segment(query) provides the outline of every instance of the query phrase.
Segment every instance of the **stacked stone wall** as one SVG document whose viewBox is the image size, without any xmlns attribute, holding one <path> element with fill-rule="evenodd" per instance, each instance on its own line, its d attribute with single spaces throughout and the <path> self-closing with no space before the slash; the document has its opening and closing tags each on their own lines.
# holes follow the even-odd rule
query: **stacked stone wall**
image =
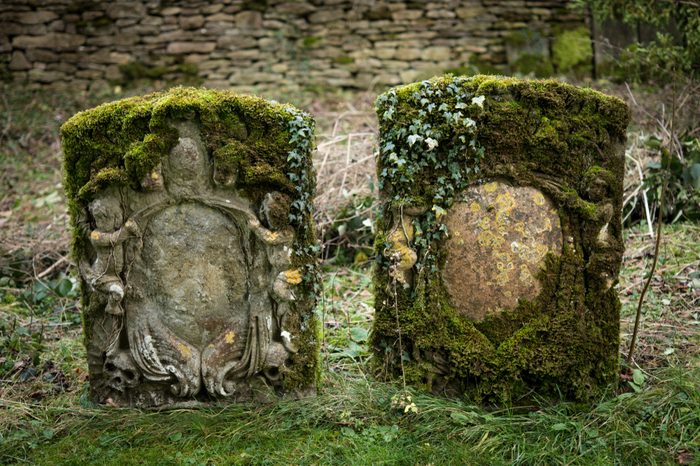
<svg viewBox="0 0 700 466">
<path fill-rule="evenodd" d="M 407 82 L 451 70 L 458 71 L 474 63 L 503 67 L 517 55 L 509 51 L 509 40 L 521 31 L 536 32 L 538 52 L 548 56 L 552 37 L 559 31 L 583 25 L 583 17 L 570 9 L 568 0 L 475 0 L 413 1 L 354 0 L 262 1 L 227 0 L 216 2 L 189 0 L 122 0 L 110 1 L 78 0 L 4 0 L 0 5 L 0 75 L 3 79 L 35 85 L 63 85 L 85 89 L 92 83 L 121 82 L 140 77 L 163 79 L 192 76 L 209 86 L 242 88 L 265 87 L 325 86 L 347 88 L 366 88 Z"/>
</svg>

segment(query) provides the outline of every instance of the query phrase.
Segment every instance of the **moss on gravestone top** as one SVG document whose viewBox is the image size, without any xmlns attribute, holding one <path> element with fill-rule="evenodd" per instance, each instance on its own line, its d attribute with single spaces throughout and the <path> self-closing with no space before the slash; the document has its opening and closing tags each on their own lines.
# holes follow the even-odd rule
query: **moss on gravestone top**
<svg viewBox="0 0 700 466">
<path fill-rule="evenodd" d="M 294 222 L 301 223 L 311 210 L 315 184 L 310 155 L 314 122 L 310 116 L 290 105 L 276 103 L 258 97 L 206 89 L 176 87 L 167 91 L 111 102 L 76 114 L 60 128 L 64 157 L 64 186 L 69 202 L 69 209 L 75 218 L 77 202 L 87 203 L 97 191 L 107 186 L 121 185 L 139 189 L 140 183 L 156 167 L 177 141 L 177 133 L 169 123 L 179 119 L 195 119 L 199 124 L 209 152 L 213 155 L 216 165 L 216 176 L 225 178 L 229 172 L 236 172 L 236 189 L 256 201 L 267 192 L 276 190 L 294 197 L 297 212 Z"/>
</svg>

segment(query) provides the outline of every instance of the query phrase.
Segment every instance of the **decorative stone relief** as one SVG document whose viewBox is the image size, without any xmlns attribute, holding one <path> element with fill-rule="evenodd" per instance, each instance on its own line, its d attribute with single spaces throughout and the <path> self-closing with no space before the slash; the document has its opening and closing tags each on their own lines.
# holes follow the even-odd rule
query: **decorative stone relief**
<svg viewBox="0 0 700 466">
<path fill-rule="evenodd" d="M 216 159 L 210 151 L 210 128 L 200 122 L 209 110 L 196 105 L 180 119 L 173 115 L 162 123 L 172 139 L 171 146 L 136 183 L 111 183 L 88 195 L 75 197 L 76 252 L 83 286 L 87 343 L 92 393 L 96 401 L 147 406 L 220 397 L 239 399 L 265 399 L 276 393 L 292 392 L 300 394 L 315 386 L 314 374 L 298 385 L 287 383 L 287 377 L 299 378 L 316 364 L 314 324 L 312 315 L 314 258 L 303 249 L 313 248 L 311 232 L 293 218 L 292 196 L 276 189 L 288 189 L 283 183 L 263 182 L 254 194 L 245 184 L 245 173 L 223 182 L 215 182 Z M 70 135 L 74 129 L 70 121 L 64 129 L 64 143 L 67 149 L 67 170 L 71 169 Z M 174 105 L 198 96 L 196 91 L 178 90 L 173 97 Z M 222 107 L 240 102 L 236 95 L 221 93 Z M 290 140 L 289 128 L 283 126 L 276 131 Z M 310 209 L 304 209 L 298 218 L 307 222 Z M 286 153 L 291 148 L 281 148 L 286 170 Z M 86 126 L 84 116 L 74 127 Z M 306 140 L 313 135 L 308 131 L 301 132 Z M 305 192 L 295 202 L 308 199 Z M 88 241 L 78 243 L 85 232 Z M 257 144 L 249 138 L 243 143 Z M 275 106 L 259 100 L 260 105 Z M 274 176 L 274 166 L 267 175 Z M 302 183 L 299 188 L 312 189 Z"/>
</svg>

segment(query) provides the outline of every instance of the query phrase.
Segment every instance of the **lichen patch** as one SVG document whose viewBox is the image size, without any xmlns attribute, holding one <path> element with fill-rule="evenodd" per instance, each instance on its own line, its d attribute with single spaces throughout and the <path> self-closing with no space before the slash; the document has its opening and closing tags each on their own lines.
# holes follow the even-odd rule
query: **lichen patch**
<svg viewBox="0 0 700 466">
<path fill-rule="evenodd" d="M 533 300 L 541 290 L 540 282 L 534 277 L 542 270 L 547 253 L 560 255 L 562 246 L 562 234 L 558 214 L 551 202 L 545 199 L 541 192 L 531 187 L 518 187 L 502 182 L 490 182 L 468 188 L 448 212 L 446 222 L 450 236 L 446 243 L 447 254 L 442 276 L 452 304 L 461 314 L 475 321 L 481 321 L 488 315 L 515 308 L 519 299 Z"/>
</svg>

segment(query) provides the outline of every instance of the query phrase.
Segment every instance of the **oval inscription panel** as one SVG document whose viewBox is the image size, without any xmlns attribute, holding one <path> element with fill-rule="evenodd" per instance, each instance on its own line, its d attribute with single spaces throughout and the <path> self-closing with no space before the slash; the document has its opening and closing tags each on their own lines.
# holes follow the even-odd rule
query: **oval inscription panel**
<svg viewBox="0 0 700 466">
<path fill-rule="evenodd" d="M 562 234 L 559 216 L 551 201 L 538 190 L 531 187 L 516 187 L 500 181 L 494 181 L 468 188 L 449 210 L 446 219 L 449 235 L 446 245 L 447 257 L 443 272 L 443 280 L 452 304 L 461 314 L 475 321 L 480 321 L 491 314 L 516 307 L 519 299 L 533 299 L 539 294 L 541 287 L 536 276 L 543 266 L 547 253 L 562 254 Z"/>
<path fill-rule="evenodd" d="M 136 262 L 132 280 L 141 288 L 144 298 L 139 313 L 153 313 L 153 318 L 163 323 L 174 335 L 201 350 L 208 343 L 231 327 L 241 331 L 246 330 L 248 315 L 247 295 L 248 283 L 246 253 L 243 245 L 246 238 L 232 219 L 213 208 L 198 204 L 182 204 L 167 208 L 155 215 L 149 224 L 140 259 Z"/>
</svg>

